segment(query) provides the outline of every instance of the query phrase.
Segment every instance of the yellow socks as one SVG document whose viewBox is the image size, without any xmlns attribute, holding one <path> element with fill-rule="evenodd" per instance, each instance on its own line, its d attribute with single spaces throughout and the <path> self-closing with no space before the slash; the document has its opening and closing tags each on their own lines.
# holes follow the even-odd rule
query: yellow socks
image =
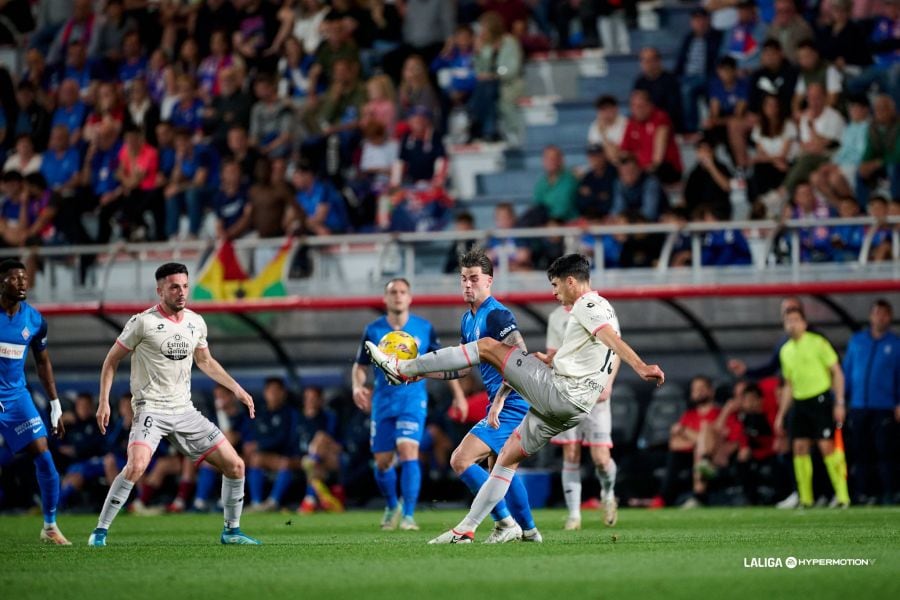
<svg viewBox="0 0 900 600">
<path fill-rule="evenodd" d="M 801 506 L 808 507 L 813 504 L 813 467 L 810 455 L 794 455 L 793 462 L 796 482 Z M 844 488 L 846 491 L 846 482 L 844 482 Z M 832 470 L 829 466 L 829 474 Z"/>
<path fill-rule="evenodd" d="M 824 461 L 838 502 L 842 504 L 849 505 L 850 501 L 846 476 L 847 476 L 847 467 L 844 452 L 840 450 L 835 450 L 832 454 L 824 457 Z M 795 471 L 796 469 L 796 457 L 795 459 Z"/>
</svg>

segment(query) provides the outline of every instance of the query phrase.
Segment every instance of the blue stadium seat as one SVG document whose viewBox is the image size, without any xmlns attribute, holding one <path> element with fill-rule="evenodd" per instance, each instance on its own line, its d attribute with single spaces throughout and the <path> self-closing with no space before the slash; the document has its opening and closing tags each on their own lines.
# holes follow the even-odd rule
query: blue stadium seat
<svg viewBox="0 0 900 600">
<path fill-rule="evenodd" d="M 638 441 L 638 447 L 644 449 L 650 449 L 662 447 L 668 444 L 671 426 L 678 420 L 686 408 L 685 393 L 682 387 L 671 384 L 667 384 L 661 388 L 655 389 L 650 403 L 647 408 L 643 425 Z"/>
</svg>

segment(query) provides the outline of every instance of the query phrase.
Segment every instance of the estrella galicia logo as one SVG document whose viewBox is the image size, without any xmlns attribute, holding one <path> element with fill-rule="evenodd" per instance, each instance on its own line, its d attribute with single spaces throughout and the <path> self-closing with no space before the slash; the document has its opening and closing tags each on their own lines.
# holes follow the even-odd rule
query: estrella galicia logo
<svg viewBox="0 0 900 600">
<path fill-rule="evenodd" d="M 184 360 L 190 353 L 191 349 L 191 345 L 187 338 L 179 334 L 175 334 L 162 342 L 160 349 L 163 355 L 171 360 Z"/>
</svg>

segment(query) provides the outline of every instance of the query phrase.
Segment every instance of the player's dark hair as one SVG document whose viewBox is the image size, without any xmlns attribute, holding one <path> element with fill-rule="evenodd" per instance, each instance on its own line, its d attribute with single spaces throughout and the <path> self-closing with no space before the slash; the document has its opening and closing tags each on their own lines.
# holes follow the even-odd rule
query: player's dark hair
<svg viewBox="0 0 900 600">
<path fill-rule="evenodd" d="M 556 278 L 563 280 L 570 276 L 574 277 L 578 281 L 587 283 L 590 279 L 590 264 L 587 258 L 580 254 L 574 253 L 559 257 L 551 264 L 547 270 L 548 281 Z"/>
<path fill-rule="evenodd" d="M 391 279 L 386 283 L 384 287 L 384 291 L 387 292 L 387 290 L 392 284 L 396 282 L 400 282 L 406 285 L 408 289 L 411 289 L 411 285 L 407 279 L 402 277 L 396 277 Z"/>
<path fill-rule="evenodd" d="M 755 395 L 760 398 L 762 398 L 763 394 L 761 389 L 757 383 L 753 382 L 750 382 L 745 385 L 743 392 L 745 394 L 750 393 Z"/>
<path fill-rule="evenodd" d="M 11 270 L 19 269 L 26 270 L 25 266 L 22 262 L 17 259 L 12 258 L 8 258 L 0 262 L 0 277 L 6 276 Z"/>
<path fill-rule="evenodd" d="M 188 269 L 184 264 L 171 262 L 162 265 L 155 271 L 155 277 L 157 282 L 164 280 L 168 276 L 176 274 L 181 274 L 188 275 Z"/>
<path fill-rule="evenodd" d="M 887 299 L 883 298 L 878 298 L 873 302 L 872 307 L 878 307 L 887 310 L 889 314 L 893 315 L 893 308 L 891 304 Z"/>
<path fill-rule="evenodd" d="M 798 314 L 806 323 L 806 318 L 805 314 L 803 310 L 797 307 L 789 307 L 782 313 L 782 320 L 789 315 L 794 314 Z"/>
<path fill-rule="evenodd" d="M 460 255 L 458 259 L 460 269 L 465 268 L 480 267 L 482 273 L 489 276 L 493 276 L 493 264 L 491 260 L 486 254 L 484 248 L 476 246 L 465 253 Z"/>
</svg>

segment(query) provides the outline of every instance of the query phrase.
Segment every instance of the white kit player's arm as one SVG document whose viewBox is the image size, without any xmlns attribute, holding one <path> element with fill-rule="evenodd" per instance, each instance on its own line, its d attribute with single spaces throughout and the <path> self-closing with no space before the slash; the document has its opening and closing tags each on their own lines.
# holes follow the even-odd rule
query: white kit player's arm
<svg viewBox="0 0 900 600">
<path fill-rule="evenodd" d="M 602 326 L 594 332 L 594 336 L 619 356 L 621 360 L 628 364 L 643 380 L 647 381 L 656 380 L 657 386 L 661 386 L 665 382 L 665 377 L 664 373 L 658 365 L 647 365 L 628 344 L 620 338 L 617 332 L 610 325 Z"/>
<path fill-rule="evenodd" d="M 105 435 L 110 417 L 110 411 L 109 394 L 117 368 L 122 359 L 131 351 L 118 340 L 110 349 L 105 359 L 101 370 L 99 398 L 96 416 L 97 422 L 101 433 Z"/>
<path fill-rule="evenodd" d="M 252 396 L 248 393 L 231 377 L 220 363 L 212 357 L 208 346 L 197 347 L 194 352 L 194 359 L 199 369 L 216 382 L 224 386 L 232 391 L 240 402 L 247 406 L 250 418 L 255 418 L 255 411 L 254 402 Z"/>
</svg>

